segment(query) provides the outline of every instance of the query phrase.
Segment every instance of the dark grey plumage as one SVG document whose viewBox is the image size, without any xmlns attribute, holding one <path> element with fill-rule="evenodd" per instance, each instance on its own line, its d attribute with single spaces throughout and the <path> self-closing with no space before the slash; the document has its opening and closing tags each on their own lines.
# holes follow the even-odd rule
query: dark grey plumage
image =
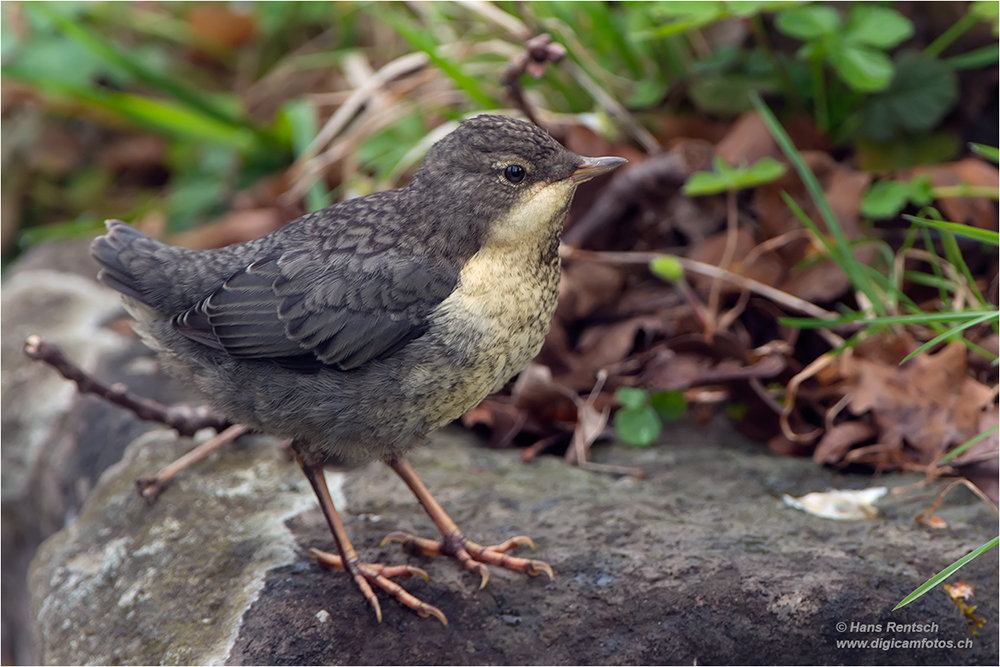
<svg viewBox="0 0 1000 667">
<path fill-rule="evenodd" d="M 500 116 L 481 116 L 467 121 L 433 147 L 409 187 L 344 202 L 299 219 L 263 238 L 217 250 L 195 251 L 166 246 L 115 220 L 108 223 L 108 234 L 95 240 L 91 252 L 103 267 L 99 279 L 122 294 L 143 338 L 155 348 L 170 371 L 196 385 L 219 410 L 256 429 L 295 437 L 300 446 L 348 461 L 369 460 L 405 450 L 429 431 L 457 417 L 520 370 L 541 345 L 555 305 L 558 283 L 558 238 L 584 159 L 565 149 L 535 126 Z M 524 180 L 514 184 L 503 175 L 510 164 L 524 168 Z"/>
</svg>

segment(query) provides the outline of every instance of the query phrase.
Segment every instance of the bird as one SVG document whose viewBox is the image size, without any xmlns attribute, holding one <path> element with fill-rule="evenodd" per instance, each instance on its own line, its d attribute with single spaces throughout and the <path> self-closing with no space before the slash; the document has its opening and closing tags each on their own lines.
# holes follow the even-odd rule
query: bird
<svg viewBox="0 0 1000 667">
<path fill-rule="evenodd" d="M 348 572 L 381 623 L 382 613 L 375 589 L 380 589 L 423 617 L 434 616 L 447 625 L 445 613 L 408 592 L 393 579 L 427 573 L 411 565 L 389 566 L 362 560 L 354 549 L 325 482 L 324 462 L 357 465 L 381 459 L 404 480 L 441 533 L 437 541 L 394 531 L 382 542 L 401 542 L 409 552 L 452 557 L 486 584 L 491 566 L 553 578 L 549 564 L 507 553 L 533 541 L 524 535 L 487 547 L 467 539 L 420 479 L 405 455 L 434 432 L 500 389 L 540 351 L 556 306 L 560 273 L 558 242 L 577 186 L 626 162 L 622 157 L 583 157 L 569 150 L 536 125 L 497 114 L 482 114 L 465 120 L 431 147 L 408 186 L 348 200 L 299 218 L 260 238 L 218 249 L 192 250 L 160 243 L 118 219 L 106 222 L 107 232 L 93 241 L 90 252 L 100 265 L 99 280 L 120 293 L 138 334 L 156 354 L 165 370 L 201 392 L 216 410 L 255 431 L 291 438 L 291 449 L 318 499 L 339 553 L 310 550 L 322 564 Z"/>
</svg>

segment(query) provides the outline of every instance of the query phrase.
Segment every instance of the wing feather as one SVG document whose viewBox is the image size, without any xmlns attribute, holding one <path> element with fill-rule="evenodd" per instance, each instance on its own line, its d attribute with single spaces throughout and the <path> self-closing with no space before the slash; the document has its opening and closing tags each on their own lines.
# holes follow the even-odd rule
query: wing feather
<svg viewBox="0 0 1000 667">
<path fill-rule="evenodd" d="M 334 253 L 330 261 L 318 263 L 312 249 L 298 249 L 257 260 L 231 275 L 218 289 L 172 320 L 181 334 L 235 357 L 273 359 L 282 364 L 305 367 L 310 354 L 318 363 L 350 369 L 393 353 L 426 331 L 426 320 L 433 308 L 448 296 L 457 282 L 460 266 L 386 251 L 361 257 L 358 253 Z"/>
</svg>

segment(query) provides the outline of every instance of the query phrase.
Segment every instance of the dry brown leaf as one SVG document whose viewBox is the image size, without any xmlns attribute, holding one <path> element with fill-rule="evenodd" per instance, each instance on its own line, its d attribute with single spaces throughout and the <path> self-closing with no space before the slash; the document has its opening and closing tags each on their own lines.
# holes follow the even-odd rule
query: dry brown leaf
<svg viewBox="0 0 1000 667">
<path fill-rule="evenodd" d="M 748 112 L 732 124 L 727 134 L 715 146 L 717 155 L 730 165 L 735 166 L 746 164 L 751 164 L 765 157 L 770 157 L 776 159 L 782 159 L 782 154 L 763 121 L 757 112 Z"/>
<path fill-rule="evenodd" d="M 528 412 L 531 417 L 543 423 L 556 422 L 576 422 L 575 392 L 556 383 L 549 368 L 533 361 L 519 375 L 512 388 L 511 395 L 517 407 Z"/>
<path fill-rule="evenodd" d="M 877 434 L 876 429 L 866 421 L 860 420 L 843 422 L 835 426 L 824 434 L 813 453 L 813 460 L 819 464 L 835 464 L 841 461 L 845 455 L 853 446 L 874 438 Z"/>
<path fill-rule="evenodd" d="M 966 184 L 976 187 L 988 187 L 995 188 L 1000 180 L 1000 172 L 997 167 L 977 158 L 967 158 L 956 162 L 917 168 L 913 170 L 913 174 L 926 174 L 934 187 L 956 186 Z M 972 225 L 984 229 L 993 229 L 997 226 L 996 203 L 984 197 L 950 197 L 939 199 L 937 203 L 946 219 L 952 222 Z"/>
<path fill-rule="evenodd" d="M 768 450 L 775 455 L 784 456 L 799 456 L 808 455 L 811 445 L 795 442 L 788 439 L 783 433 L 779 433 L 767 440 Z"/>
<path fill-rule="evenodd" d="M 889 449 L 900 451 L 905 443 L 915 450 L 916 462 L 925 465 L 932 463 L 952 446 L 964 441 L 977 433 L 982 410 L 992 402 L 992 390 L 966 375 L 965 347 L 955 342 L 935 354 L 922 354 L 901 366 L 862 358 L 857 354 L 841 358 L 841 371 L 852 383 L 850 410 L 855 416 L 871 412 L 880 433 L 878 442 Z"/>
<path fill-rule="evenodd" d="M 870 183 L 870 175 L 843 167 L 825 152 L 803 151 L 801 156 L 816 176 L 831 207 L 847 239 L 858 238 L 862 234 L 858 224 L 861 199 Z M 753 204 L 766 238 L 772 238 L 801 227 L 801 223 L 785 203 L 781 193 L 787 192 L 824 233 L 827 227 L 818 214 L 816 207 L 797 174 L 791 170 L 776 181 L 759 187 L 754 191 Z M 782 254 L 793 262 L 800 260 L 807 242 L 787 244 Z"/>
<path fill-rule="evenodd" d="M 668 349 L 662 349 L 647 365 L 641 377 L 643 385 L 658 390 L 684 390 L 697 384 L 698 378 L 702 377 L 712 366 L 712 361 L 703 356 L 684 353 L 678 353 Z"/>
<path fill-rule="evenodd" d="M 651 118 L 651 132 L 662 146 L 669 146 L 678 140 L 689 139 L 700 140 L 714 144 L 720 141 L 729 131 L 728 124 L 709 120 L 702 116 L 694 115 L 658 114 Z"/>
<path fill-rule="evenodd" d="M 930 515 L 922 519 L 920 522 L 932 529 L 937 530 L 947 528 L 949 524 L 942 518 L 936 515 Z"/>
<path fill-rule="evenodd" d="M 235 12 L 229 6 L 205 3 L 195 5 L 188 17 L 188 22 L 193 39 L 200 49 L 209 54 L 217 56 L 246 43 L 253 37 L 256 30 L 256 24 L 252 14 Z"/>
<path fill-rule="evenodd" d="M 640 331 L 656 331 L 660 329 L 659 319 L 654 316 L 642 315 L 611 324 L 600 324 L 589 327 L 581 334 L 577 347 L 580 368 L 595 372 L 619 362 L 626 358 L 635 346 L 635 339 Z"/>
<path fill-rule="evenodd" d="M 562 320 L 570 322 L 587 317 L 599 309 L 608 306 L 617 300 L 625 284 L 624 270 L 611 265 L 584 261 L 573 261 L 566 264 L 562 270 L 557 316 Z"/>
<path fill-rule="evenodd" d="M 974 634 L 986 623 L 986 619 L 973 614 L 978 606 L 967 604 L 974 594 L 973 586 L 965 581 L 959 581 L 954 583 L 943 583 L 942 586 L 954 603 L 962 613 L 968 623 L 970 631 Z"/>
<path fill-rule="evenodd" d="M 490 434 L 488 445 L 492 448 L 501 448 L 509 446 L 526 421 L 526 415 L 515 406 L 495 398 L 488 397 L 477 406 L 464 413 L 460 418 L 462 425 L 468 428 L 479 425 L 489 428 Z"/>
<path fill-rule="evenodd" d="M 82 165 L 85 158 L 85 147 L 78 133 L 73 132 L 61 125 L 48 122 L 32 141 L 30 150 L 24 151 L 23 156 L 28 167 L 51 178 L 62 178 Z"/>
<path fill-rule="evenodd" d="M 581 401 L 578 406 L 577 421 L 573 434 L 571 445 L 567 450 L 565 457 L 568 463 L 577 463 L 588 460 L 588 453 L 592 444 L 603 432 L 607 424 L 610 413 L 610 407 L 599 412 L 591 403 Z"/>
<path fill-rule="evenodd" d="M 778 256 L 771 252 L 759 253 L 752 264 L 746 265 L 742 261 L 757 245 L 752 233 L 747 228 L 740 228 L 737 233 L 736 249 L 734 253 L 734 260 L 728 268 L 729 272 L 752 279 L 767 285 L 774 285 L 783 272 Z M 720 265 L 726 245 L 728 233 L 721 232 L 693 245 L 687 256 L 691 259 L 716 266 Z M 697 290 L 707 293 L 712 283 L 712 278 L 700 275 L 690 275 L 690 281 Z M 725 295 L 739 294 L 740 290 L 738 286 L 728 281 L 723 281 L 721 291 Z"/>
<path fill-rule="evenodd" d="M 115 171 L 148 168 L 163 165 L 167 147 L 167 141 L 161 137 L 145 135 L 137 135 L 122 138 L 111 142 L 101 150 L 99 159 L 102 167 Z"/>
<path fill-rule="evenodd" d="M 820 303 L 833 301 L 850 287 L 850 283 L 839 267 L 828 259 L 797 268 L 798 263 L 816 253 L 817 249 L 806 237 L 792 236 L 774 250 L 789 271 L 787 276 L 778 286 L 781 290 L 808 301 Z M 870 174 L 842 167 L 826 152 L 803 151 L 802 156 L 819 181 L 825 196 L 847 239 L 854 239 L 862 236 L 859 224 L 860 202 L 870 183 Z M 787 192 L 820 229 L 826 231 L 826 226 L 797 174 L 790 171 L 777 181 L 757 188 L 753 196 L 753 205 L 766 241 L 802 229 L 802 224 L 783 200 L 782 193 Z M 858 260 L 869 264 L 874 250 L 866 245 L 854 250 Z"/>
</svg>

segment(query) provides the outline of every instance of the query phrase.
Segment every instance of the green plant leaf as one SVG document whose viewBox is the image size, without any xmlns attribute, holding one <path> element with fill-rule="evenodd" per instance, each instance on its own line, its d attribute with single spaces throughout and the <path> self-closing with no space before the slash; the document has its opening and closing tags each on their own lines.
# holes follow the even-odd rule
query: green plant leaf
<svg viewBox="0 0 1000 667">
<path fill-rule="evenodd" d="M 677 283 L 684 279 L 684 270 L 683 266 L 675 256 L 669 255 L 663 255 L 652 260 L 649 265 L 650 272 L 657 277 L 669 283 Z"/>
<path fill-rule="evenodd" d="M 894 69 L 892 62 L 886 54 L 881 51 L 869 47 L 847 43 L 840 43 L 832 46 L 828 52 L 829 59 L 839 77 L 853 89 L 862 92 L 872 92 L 884 89 L 892 80 Z"/>
<path fill-rule="evenodd" d="M 53 22 L 64 35 L 90 51 L 108 65 L 122 70 L 176 98 L 179 103 L 186 108 L 185 113 L 189 115 L 202 114 L 209 120 L 230 125 L 237 129 L 257 132 L 255 125 L 251 120 L 242 117 L 242 113 L 233 113 L 223 105 L 216 104 L 211 96 L 190 88 L 180 79 L 166 76 L 149 68 L 143 59 L 119 50 L 117 46 L 91 31 L 85 26 L 53 10 L 44 3 L 38 3 L 37 10 Z"/>
<path fill-rule="evenodd" d="M 875 220 L 895 217 L 910 202 L 918 206 L 925 206 L 933 200 L 933 191 L 929 179 L 926 175 L 919 175 L 909 182 L 899 181 L 880 181 L 874 184 L 866 194 L 861 203 L 861 211 L 863 215 Z"/>
<path fill-rule="evenodd" d="M 615 397 L 622 406 L 627 409 L 638 409 L 643 407 L 647 404 L 649 396 L 648 392 L 644 389 L 631 387 L 619 387 L 615 393 Z"/>
<path fill-rule="evenodd" d="M 669 83 L 665 81 L 648 79 L 645 79 L 634 82 L 634 87 L 624 102 L 628 108 L 645 108 L 655 106 L 663 99 L 669 88 Z"/>
<path fill-rule="evenodd" d="M 477 104 L 486 109 L 498 108 L 497 102 L 492 99 L 478 79 L 467 74 L 460 63 L 442 56 L 438 52 L 438 46 L 429 30 L 419 25 L 402 12 L 392 11 L 380 12 L 380 18 L 415 48 L 426 53 L 433 63 L 445 73 L 457 87 L 466 92 Z"/>
<path fill-rule="evenodd" d="M 931 184 L 928 174 L 921 174 L 912 179 L 909 183 L 909 196 L 911 201 L 917 206 L 923 207 L 930 204 L 934 198 L 934 190 Z"/>
<path fill-rule="evenodd" d="M 947 130 L 939 130 L 934 132 L 913 136 L 901 135 L 889 142 L 876 142 L 860 136 L 857 144 L 859 168 L 869 171 L 886 171 L 906 168 L 921 164 L 938 164 L 953 159 L 961 149 L 961 143 L 953 133 Z"/>
<path fill-rule="evenodd" d="M 319 114 L 316 105 L 304 98 L 287 101 L 281 108 L 276 123 L 276 136 L 290 146 L 296 157 L 302 154 L 316 137 L 319 127 Z M 305 194 L 307 212 L 313 212 L 326 207 L 333 203 L 332 193 L 327 190 L 325 179 L 317 179 Z M 279 135 L 278 131 L 287 133 L 287 137 Z"/>
<path fill-rule="evenodd" d="M 99 75 L 109 73 L 103 62 L 87 49 L 79 44 L 56 35 L 47 35 L 33 41 L 27 41 L 21 50 L 9 60 L 5 59 L 3 70 L 5 75 L 11 75 L 26 82 L 43 88 L 45 81 L 55 81 L 78 85 L 90 85 Z M 67 67 L 67 63 L 72 63 L 73 67 Z"/>
<path fill-rule="evenodd" d="M 836 10 L 824 5 L 808 5 L 810 6 L 797 7 L 780 12 L 777 16 L 776 23 L 778 30 L 787 35 L 805 41 L 812 41 L 827 36 L 833 35 L 839 30 L 841 23 L 840 16 Z"/>
<path fill-rule="evenodd" d="M 731 190 L 747 189 L 771 182 L 783 175 L 787 169 L 785 165 L 769 157 L 765 157 L 748 167 L 732 168 L 719 158 L 714 161 L 715 172 L 694 172 L 683 187 L 683 193 L 687 196 L 701 196 L 718 194 Z"/>
<path fill-rule="evenodd" d="M 655 410 L 650 405 L 644 405 L 639 408 L 625 408 L 616 412 L 614 416 L 614 425 L 617 433 L 625 442 L 635 447 L 646 447 L 656 441 L 662 431 L 662 424 Z"/>
<path fill-rule="evenodd" d="M 403 117 L 383 130 L 371 136 L 363 143 L 358 151 L 358 157 L 361 163 L 374 171 L 377 178 L 384 178 L 400 160 L 409 151 L 428 133 L 423 116 L 418 111 Z"/>
<path fill-rule="evenodd" d="M 844 37 L 845 41 L 858 43 L 886 50 L 896 46 L 913 35 L 914 30 L 912 22 L 897 11 L 889 8 L 873 4 L 862 3 L 853 5 L 850 12 Z"/>
<path fill-rule="evenodd" d="M 876 141 L 885 142 L 904 132 L 917 133 L 931 130 L 938 125 L 958 101 L 958 81 L 954 71 L 938 60 L 916 51 L 902 51 L 895 58 L 895 76 L 886 90 L 870 98 L 861 109 L 861 131 L 864 136 Z"/>
<path fill-rule="evenodd" d="M 875 220 L 893 218 L 903 210 L 909 201 L 909 193 L 910 189 L 907 183 L 894 181 L 879 181 L 872 186 L 861 201 L 861 213 L 865 216 Z"/>
<path fill-rule="evenodd" d="M 683 392 L 679 391 L 659 391 L 651 394 L 650 398 L 650 402 L 652 406 L 663 420 L 668 421 L 675 421 L 681 419 L 686 413 L 687 404 Z"/>
<path fill-rule="evenodd" d="M 754 187 L 772 182 L 784 175 L 787 170 L 787 166 L 770 157 L 764 157 L 751 165 L 743 177 L 739 179 L 741 187 L 746 188 Z"/>
<path fill-rule="evenodd" d="M 972 560 L 989 550 L 997 546 L 1000 541 L 1000 537 L 997 537 L 953 563 L 937 574 L 932 577 L 903 599 L 893 610 L 894 611 L 906 605 L 920 597 L 935 587 L 960 568 Z"/>
</svg>

